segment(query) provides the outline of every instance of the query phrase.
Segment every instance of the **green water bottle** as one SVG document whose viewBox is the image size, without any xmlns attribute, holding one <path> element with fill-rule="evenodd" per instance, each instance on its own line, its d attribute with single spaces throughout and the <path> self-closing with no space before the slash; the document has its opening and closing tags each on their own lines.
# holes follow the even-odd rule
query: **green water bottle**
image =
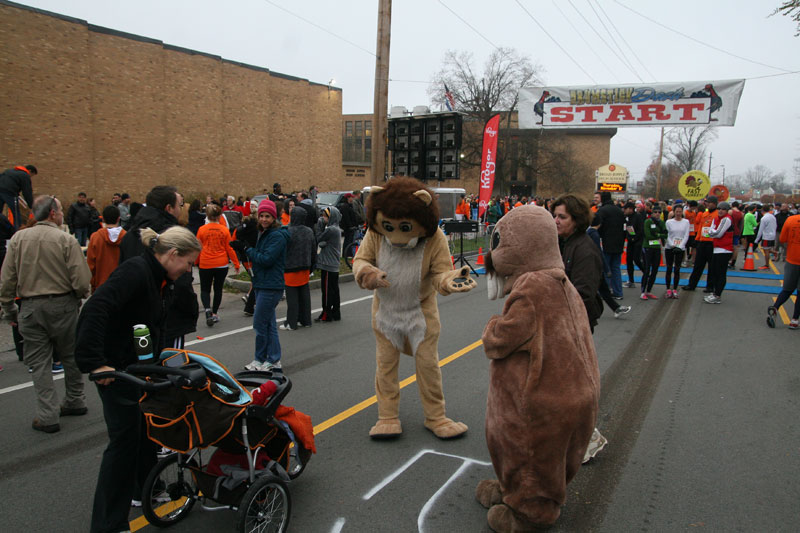
<svg viewBox="0 0 800 533">
<path fill-rule="evenodd" d="M 135 348 L 139 363 L 148 363 L 153 361 L 153 353 L 152 342 L 149 328 L 143 324 L 133 325 L 133 331 Z"/>
</svg>

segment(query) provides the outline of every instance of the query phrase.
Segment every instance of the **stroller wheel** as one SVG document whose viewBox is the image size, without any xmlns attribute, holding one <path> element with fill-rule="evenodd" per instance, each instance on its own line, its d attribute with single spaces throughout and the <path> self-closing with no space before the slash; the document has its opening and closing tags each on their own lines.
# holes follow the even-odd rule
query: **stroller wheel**
<svg viewBox="0 0 800 533">
<path fill-rule="evenodd" d="M 287 530 L 290 517 L 291 507 L 291 499 L 286 484 L 281 480 L 271 475 L 262 475 L 255 480 L 243 497 L 238 512 L 237 530 L 243 533 L 258 532 L 272 532 L 281 533 Z"/>
<path fill-rule="evenodd" d="M 289 467 L 287 473 L 290 479 L 295 479 L 302 473 L 311 457 L 311 452 L 302 446 L 296 444 L 290 449 L 289 456 Z"/>
<path fill-rule="evenodd" d="M 183 456 L 177 453 L 173 453 L 160 460 L 151 471 L 145 482 L 142 497 L 143 513 L 149 522 L 158 527 L 165 527 L 173 525 L 186 517 L 194 505 L 199 491 L 193 474 L 188 465 L 197 467 L 194 459 L 188 463 L 183 462 Z"/>
</svg>

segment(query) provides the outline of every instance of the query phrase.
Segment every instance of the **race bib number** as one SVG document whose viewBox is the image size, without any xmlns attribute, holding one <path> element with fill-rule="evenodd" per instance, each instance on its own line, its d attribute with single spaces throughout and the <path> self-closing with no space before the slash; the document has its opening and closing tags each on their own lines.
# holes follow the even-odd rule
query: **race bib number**
<svg viewBox="0 0 800 533">
<path fill-rule="evenodd" d="M 711 231 L 711 227 L 709 226 L 705 226 L 703 227 L 702 228 L 701 235 L 704 237 L 709 237 L 710 231 Z"/>
<path fill-rule="evenodd" d="M 682 239 L 680 238 L 673 238 L 673 242 L 672 243 L 674 247 L 679 247 L 682 241 Z"/>
<path fill-rule="evenodd" d="M 660 241 L 656 239 L 657 240 L 650 240 L 649 243 L 652 246 L 658 246 L 660 245 Z"/>
<path fill-rule="evenodd" d="M 627 231 L 629 235 L 634 236 L 635 234 L 635 230 L 633 226 L 627 226 Z"/>
</svg>

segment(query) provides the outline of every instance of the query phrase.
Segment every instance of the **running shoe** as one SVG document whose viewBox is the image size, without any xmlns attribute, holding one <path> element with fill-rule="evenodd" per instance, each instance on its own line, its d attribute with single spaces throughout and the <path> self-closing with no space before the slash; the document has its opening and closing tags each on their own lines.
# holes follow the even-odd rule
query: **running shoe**
<svg viewBox="0 0 800 533">
<path fill-rule="evenodd" d="M 647 298 L 650 299 L 657 300 L 658 298 L 658 297 L 651 293 L 645 293 L 647 294 Z"/>
<path fill-rule="evenodd" d="M 210 309 L 206 309 L 205 311 L 206 323 L 208 327 L 210 327 L 214 325 L 213 315 Z"/>
<path fill-rule="evenodd" d="M 666 298 L 664 299 L 671 299 L 672 297 L 672 291 L 671 289 L 667 289 L 664 297 Z"/>
<path fill-rule="evenodd" d="M 62 364 L 60 362 L 58 363 L 53 363 L 52 366 L 52 374 L 59 374 L 64 373 L 64 369 Z"/>
<path fill-rule="evenodd" d="M 636 286 L 637 285 L 633 282 L 625 282 L 624 284 L 623 282 L 623 287 L 628 288 L 635 288 Z"/>
<path fill-rule="evenodd" d="M 800 320 L 796 319 L 791 319 L 788 328 L 794 330 L 800 329 Z"/>
<path fill-rule="evenodd" d="M 279 330 L 288 331 L 294 331 L 298 328 L 295 327 L 295 328 L 290 327 L 288 324 L 284 323 L 285 324 L 281 324 L 278 328 Z"/>
<path fill-rule="evenodd" d="M 278 361 L 274 363 L 269 362 L 265 362 L 261 367 L 262 372 L 263 371 L 282 371 L 281 363 L 282 362 Z"/>
<path fill-rule="evenodd" d="M 766 270 L 770 268 L 770 267 L 766 265 L 761 265 L 763 266 L 758 267 L 758 270 Z"/>
<path fill-rule="evenodd" d="M 255 360 L 250 363 L 244 366 L 245 370 L 252 371 L 258 371 L 262 370 L 262 364 L 267 364 Z"/>
<path fill-rule="evenodd" d="M 217 314 L 213 314 L 212 317 L 213 322 L 215 323 L 219 323 L 220 321 L 220 319 L 218 315 Z"/>
<path fill-rule="evenodd" d="M 713 294 L 710 295 L 705 297 L 704 300 L 705 303 L 714 304 L 719 304 L 721 303 L 721 299 L 720 297 Z"/>
<path fill-rule="evenodd" d="M 775 318 L 774 318 L 777 314 L 777 308 L 773 306 L 769 306 L 767 310 L 768 315 L 766 320 L 768 327 L 773 328 L 773 329 L 776 327 Z"/>
<path fill-rule="evenodd" d="M 647 300 L 648 298 L 647 294 L 645 293 L 641 293 L 640 299 L 643 300 Z"/>
<path fill-rule="evenodd" d="M 675 299 L 679 299 L 679 294 L 677 289 L 673 289 L 672 294 L 672 298 Z"/>
<path fill-rule="evenodd" d="M 631 306 L 619 306 L 614 312 L 614 317 L 618 319 L 621 315 L 629 313 L 631 310 Z"/>
<path fill-rule="evenodd" d="M 243 311 L 244 316 L 248 317 L 252 317 L 253 316 L 253 312 L 247 311 Z"/>
<path fill-rule="evenodd" d="M 617 295 L 613 296 L 613 299 L 616 300 L 623 300 L 624 298 L 624 297 L 620 295 L 621 296 L 615 296 Z"/>
<path fill-rule="evenodd" d="M 582 463 L 586 463 L 596 456 L 608 443 L 607 439 L 595 428 L 586 451 Z"/>
</svg>

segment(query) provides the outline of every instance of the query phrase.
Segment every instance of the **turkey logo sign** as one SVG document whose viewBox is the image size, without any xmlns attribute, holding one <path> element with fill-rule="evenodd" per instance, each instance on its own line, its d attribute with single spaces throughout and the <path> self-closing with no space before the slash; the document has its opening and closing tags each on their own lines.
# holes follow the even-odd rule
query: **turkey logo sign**
<svg viewBox="0 0 800 533">
<path fill-rule="evenodd" d="M 698 200 L 705 197 L 708 193 L 710 189 L 710 181 L 707 175 L 701 171 L 697 170 L 692 170 L 682 175 L 679 181 L 678 186 L 680 194 L 687 200 Z"/>
<path fill-rule="evenodd" d="M 673 83 L 559 87 L 537 87 L 520 89 L 519 128 L 577 128 L 586 127 L 601 128 L 631 126 L 694 126 L 704 124 L 712 124 L 716 126 L 733 126 L 744 85 L 744 80 L 722 80 Z"/>
<path fill-rule="evenodd" d="M 711 187 L 709 194 L 717 197 L 719 202 L 727 201 L 730 195 L 728 188 L 723 185 L 717 185 Z"/>
</svg>

